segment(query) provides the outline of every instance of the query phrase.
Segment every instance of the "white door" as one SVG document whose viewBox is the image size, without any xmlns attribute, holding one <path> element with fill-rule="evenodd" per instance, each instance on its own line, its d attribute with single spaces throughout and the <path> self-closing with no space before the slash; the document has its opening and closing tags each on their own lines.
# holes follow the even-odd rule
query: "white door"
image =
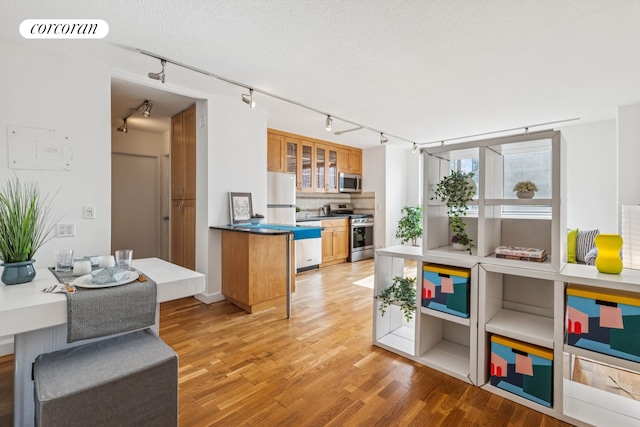
<svg viewBox="0 0 640 427">
<path fill-rule="evenodd" d="M 161 256 L 160 232 L 161 218 L 160 190 L 161 186 L 160 163 L 158 157 L 123 153 L 112 153 L 112 252 L 118 249 L 133 249 L 133 255 L 135 259 Z"/>
</svg>

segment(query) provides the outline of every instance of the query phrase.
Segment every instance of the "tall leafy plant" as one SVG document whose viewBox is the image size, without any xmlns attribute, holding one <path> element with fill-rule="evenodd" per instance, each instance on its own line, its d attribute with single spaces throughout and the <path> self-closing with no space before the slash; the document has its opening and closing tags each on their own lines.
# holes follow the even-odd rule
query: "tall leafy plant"
<svg viewBox="0 0 640 427">
<path fill-rule="evenodd" d="M 468 204 L 473 198 L 476 192 L 475 184 L 472 179 L 474 175 L 473 171 L 468 173 L 453 170 L 451 174 L 445 177 L 436 185 L 435 194 L 431 199 L 437 199 L 445 203 L 447 207 L 447 212 L 449 219 L 449 226 L 454 236 L 454 241 L 465 246 L 466 250 L 471 254 L 471 249 L 475 246 L 472 239 L 469 236 L 466 231 L 467 224 L 463 221 L 463 217 L 467 215 Z"/>
<path fill-rule="evenodd" d="M 0 259 L 5 263 L 21 262 L 31 260 L 39 248 L 54 236 L 54 228 L 58 218 L 54 219 L 49 197 L 41 197 L 38 183 L 30 182 L 23 185 L 17 177 L 7 181 L 4 188 L 0 191 Z"/>
<path fill-rule="evenodd" d="M 402 208 L 401 213 L 404 215 L 398 224 L 398 228 L 396 234 L 396 238 L 400 238 L 402 244 L 411 241 L 412 246 L 417 246 L 417 239 L 422 237 L 423 233 L 422 223 L 423 215 L 423 207 L 419 205 L 414 207 L 410 206 L 406 206 Z"/>
</svg>

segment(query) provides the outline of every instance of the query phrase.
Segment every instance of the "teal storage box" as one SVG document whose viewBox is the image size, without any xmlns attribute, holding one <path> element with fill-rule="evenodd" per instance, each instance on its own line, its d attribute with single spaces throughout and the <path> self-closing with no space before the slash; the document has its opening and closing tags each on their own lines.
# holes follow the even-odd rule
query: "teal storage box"
<svg viewBox="0 0 640 427">
<path fill-rule="evenodd" d="M 496 335 L 491 336 L 491 355 L 490 376 L 492 385 L 547 407 L 551 407 L 553 402 L 553 354 L 552 350 Z"/>
<path fill-rule="evenodd" d="M 567 343 L 572 346 L 640 363 L 640 299 L 635 292 L 604 289 L 588 286 L 570 284 L 567 288 L 567 310 L 566 321 Z"/>
<path fill-rule="evenodd" d="M 424 264 L 423 269 L 422 298 L 422 306 L 431 309 L 436 310 L 460 317 L 468 318 L 470 314 L 469 309 L 470 281 L 470 270 L 464 268 L 452 267 L 434 264 Z"/>
</svg>

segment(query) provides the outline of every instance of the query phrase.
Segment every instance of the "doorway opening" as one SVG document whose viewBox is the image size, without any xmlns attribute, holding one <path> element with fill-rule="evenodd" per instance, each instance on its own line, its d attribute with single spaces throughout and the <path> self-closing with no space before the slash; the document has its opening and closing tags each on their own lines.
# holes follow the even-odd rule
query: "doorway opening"
<svg viewBox="0 0 640 427">
<path fill-rule="evenodd" d="M 197 99 L 112 77 L 111 86 L 112 155 L 111 222 L 111 253 L 118 249 L 133 249 L 135 259 L 155 257 L 171 261 L 171 231 L 170 227 L 171 207 L 171 118 L 196 103 Z M 133 110 L 146 101 L 150 103 L 152 108 L 142 108 L 137 111 Z M 116 130 L 123 127 L 123 118 L 132 112 L 126 121 L 126 132 Z"/>
</svg>

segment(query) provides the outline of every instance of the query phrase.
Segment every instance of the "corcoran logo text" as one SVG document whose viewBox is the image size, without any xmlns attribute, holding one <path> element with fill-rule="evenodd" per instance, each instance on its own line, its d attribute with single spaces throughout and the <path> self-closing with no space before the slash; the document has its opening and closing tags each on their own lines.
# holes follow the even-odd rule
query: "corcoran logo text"
<svg viewBox="0 0 640 427">
<path fill-rule="evenodd" d="M 26 19 L 20 25 L 19 30 L 22 37 L 29 39 L 100 39 L 106 37 L 109 31 L 109 26 L 104 20 L 98 19 Z"/>
</svg>

